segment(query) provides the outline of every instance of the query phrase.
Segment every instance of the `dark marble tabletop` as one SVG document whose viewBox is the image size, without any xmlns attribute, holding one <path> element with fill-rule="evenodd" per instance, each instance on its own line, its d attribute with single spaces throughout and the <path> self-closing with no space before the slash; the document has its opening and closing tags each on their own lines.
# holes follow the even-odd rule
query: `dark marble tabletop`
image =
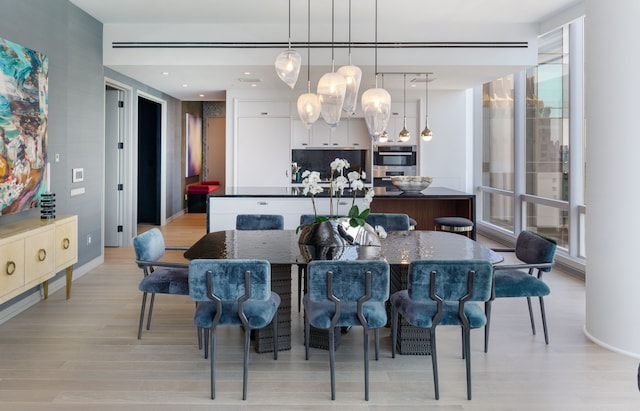
<svg viewBox="0 0 640 411">
<path fill-rule="evenodd" d="M 313 259 L 385 259 L 390 265 L 405 265 L 415 260 L 426 259 L 470 259 L 487 260 L 494 264 L 502 261 L 502 257 L 487 247 L 462 235 L 437 231 L 404 231 L 388 232 L 388 237 L 381 240 L 381 247 L 356 246 L 328 249 L 311 248 L 298 244 L 298 234 L 293 230 L 243 231 L 230 230 L 207 233 L 184 253 L 186 259 L 206 258 L 219 259 L 263 259 L 275 264 L 292 264 L 305 263 Z"/>
</svg>

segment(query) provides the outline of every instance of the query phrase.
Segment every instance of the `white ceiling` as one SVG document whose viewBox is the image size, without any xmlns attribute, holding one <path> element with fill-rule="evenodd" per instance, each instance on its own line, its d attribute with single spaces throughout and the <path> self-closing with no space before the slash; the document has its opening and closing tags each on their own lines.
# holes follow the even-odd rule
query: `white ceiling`
<svg viewBox="0 0 640 411">
<path fill-rule="evenodd" d="M 223 90 L 250 88 L 252 84 L 238 79 L 260 79 L 256 89 L 289 89 L 277 77 L 273 65 L 276 55 L 286 48 L 213 50 L 205 48 L 187 50 L 149 49 L 112 49 L 112 41 L 245 42 L 288 42 L 288 0 L 235 0 L 229 1 L 195 0 L 69 0 L 104 24 L 105 66 L 113 69 L 181 100 L 212 100 L 224 98 Z M 581 2 L 577 0 L 378 0 L 378 42 L 484 41 L 523 41 L 522 36 L 511 38 L 505 36 L 514 26 L 532 27 L 537 31 L 540 23 L 552 16 Z M 391 50 L 378 48 L 378 72 L 431 72 L 434 79 L 430 84 L 430 89 L 466 89 L 522 68 L 519 62 L 495 64 L 491 61 L 482 61 L 481 51 L 468 48 Z M 351 27 L 352 41 L 375 43 L 375 0 L 352 0 Z M 331 39 L 331 0 L 312 0 L 311 41 L 329 43 Z M 307 43 L 307 0 L 291 0 L 291 42 Z M 370 49 L 352 49 L 352 63 L 364 69 L 361 89 L 371 87 L 375 77 L 374 52 Z M 335 42 L 348 42 L 348 1 L 335 0 L 334 33 Z M 313 89 L 320 75 L 330 69 L 331 51 L 311 48 L 311 80 Z M 385 89 L 402 88 L 402 76 L 385 76 Z M 305 92 L 307 85 L 306 66 L 301 72 L 295 92 Z M 480 56 L 478 63 L 467 64 L 463 58 L 474 53 Z M 502 28 L 502 37 L 487 35 L 495 27 Z M 334 51 L 341 60 L 347 60 L 347 50 Z M 306 46 L 299 47 L 306 65 Z M 347 63 L 336 58 L 336 68 Z M 408 85 L 416 77 L 407 76 Z M 486 53 L 497 52 L 485 48 Z M 394 61 L 405 61 L 404 66 Z M 423 82 L 416 87 L 424 89 Z M 162 76 L 163 70 L 171 74 Z"/>
</svg>

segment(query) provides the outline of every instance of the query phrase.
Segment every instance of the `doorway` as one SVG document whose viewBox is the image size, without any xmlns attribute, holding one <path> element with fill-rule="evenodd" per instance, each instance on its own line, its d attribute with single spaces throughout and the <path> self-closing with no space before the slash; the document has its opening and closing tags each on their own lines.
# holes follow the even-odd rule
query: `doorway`
<svg viewBox="0 0 640 411">
<path fill-rule="evenodd" d="M 161 191 L 162 137 L 161 127 L 162 123 L 162 108 L 160 103 L 138 96 L 138 168 L 137 219 L 138 224 L 143 223 L 161 225 Z"/>
</svg>

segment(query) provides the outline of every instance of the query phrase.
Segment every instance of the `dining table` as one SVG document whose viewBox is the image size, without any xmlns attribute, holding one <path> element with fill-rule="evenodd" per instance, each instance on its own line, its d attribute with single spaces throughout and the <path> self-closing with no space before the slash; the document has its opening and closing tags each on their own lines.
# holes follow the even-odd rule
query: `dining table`
<svg viewBox="0 0 640 411">
<path fill-rule="evenodd" d="M 315 247 L 297 243 L 300 235 L 294 230 L 227 230 L 207 233 L 194 243 L 184 254 L 185 259 L 261 259 L 271 262 L 271 272 L 272 290 L 280 295 L 281 299 L 278 318 L 278 336 L 279 350 L 291 349 L 291 289 L 292 265 L 305 265 L 315 259 L 351 260 L 382 259 L 389 263 L 391 275 L 390 282 L 390 293 L 406 288 L 409 263 L 418 260 L 485 260 L 495 264 L 501 262 L 503 257 L 486 246 L 465 236 L 448 232 L 424 230 L 388 231 L 386 238 L 380 238 L 380 245 L 363 246 L 359 245 L 351 245 L 340 247 Z M 402 321 L 398 329 L 398 352 L 402 354 L 430 354 L 428 331 L 407 324 Z M 272 331 L 268 328 L 256 332 L 254 337 L 256 352 L 266 352 L 273 350 Z"/>
</svg>

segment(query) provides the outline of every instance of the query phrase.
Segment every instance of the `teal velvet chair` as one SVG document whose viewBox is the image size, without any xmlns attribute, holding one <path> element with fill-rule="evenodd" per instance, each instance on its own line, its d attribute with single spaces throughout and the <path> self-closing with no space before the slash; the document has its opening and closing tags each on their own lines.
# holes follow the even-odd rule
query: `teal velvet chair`
<svg viewBox="0 0 640 411">
<path fill-rule="evenodd" d="M 375 228 L 377 226 L 381 226 L 387 231 L 409 231 L 411 225 L 409 216 L 405 214 L 389 213 L 371 213 L 366 217 L 366 222 Z"/>
<path fill-rule="evenodd" d="M 189 295 L 188 278 L 188 263 L 158 262 L 164 255 L 166 250 L 186 250 L 188 247 L 166 247 L 161 231 L 155 227 L 133 238 L 133 243 L 137 264 L 143 271 L 143 278 L 137 287 L 143 292 L 138 331 L 138 340 L 141 336 L 147 298 L 147 294 L 151 295 L 146 329 L 150 329 L 156 293 L 157 294 Z M 198 333 L 200 347 L 202 342 Z"/>
<path fill-rule="evenodd" d="M 307 268 L 308 284 L 307 293 L 304 298 L 305 316 L 305 359 L 309 359 L 310 327 L 328 330 L 329 352 L 331 383 L 331 399 L 335 401 L 335 343 L 334 339 L 336 327 L 346 327 L 362 325 L 364 333 L 364 360 L 365 400 L 369 400 L 369 330 L 374 329 L 375 347 L 375 360 L 379 359 L 379 329 L 387 324 L 385 304 L 389 297 L 390 271 L 388 263 L 382 260 L 359 260 L 353 261 L 317 260 L 309 263 Z"/>
<path fill-rule="evenodd" d="M 413 326 L 429 329 L 430 333 L 431 355 L 434 383 L 435 398 L 439 400 L 439 389 L 437 359 L 436 326 L 461 326 L 462 333 L 463 356 L 466 360 L 467 398 L 471 401 L 471 371 L 470 330 L 484 326 L 487 318 L 477 301 L 488 301 L 491 296 L 493 273 L 492 265 L 488 261 L 476 260 L 418 260 L 410 264 L 408 276 L 408 289 L 395 292 L 390 299 L 392 310 L 392 357 L 395 357 L 398 327 L 400 316 Z"/>
<path fill-rule="evenodd" d="M 236 230 L 280 230 L 284 229 L 284 218 L 282 215 L 262 214 L 239 214 L 236 218 Z"/>
<path fill-rule="evenodd" d="M 227 260 L 197 259 L 189 263 L 189 295 L 196 303 L 194 322 L 197 327 L 207 330 L 205 346 L 210 346 L 211 399 L 215 399 L 216 332 L 217 327 L 223 325 L 242 326 L 244 333 L 243 400 L 247 399 L 247 387 L 250 339 L 251 330 L 264 328 L 271 323 L 273 327 L 273 335 L 277 337 L 277 310 L 281 301 L 279 296 L 271 290 L 271 274 L 269 262 L 264 260 Z M 274 359 L 277 360 L 278 346 L 278 338 L 274 338 Z"/>
<path fill-rule="evenodd" d="M 492 299 L 505 298 L 525 297 L 527 301 L 532 331 L 535 336 L 536 332 L 531 301 L 531 297 L 538 297 L 539 301 L 545 340 L 545 344 L 549 343 L 547 324 L 543 297 L 550 294 L 550 289 L 547 284 L 542 281 L 543 272 L 549 272 L 554 262 L 554 257 L 557 245 L 555 241 L 528 230 L 524 230 L 519 234 L 514 248 L 493 249 L 498 252 L 513 252 L 519 261 L 515 264 L 499 264 L 494 267 L 495 273 L 495 284 L 491 300 L 485 303 L 485 310 L 487 317 L 487 324 L 485 328 L 485 352 L 488 351 Z"/>
</svg>

